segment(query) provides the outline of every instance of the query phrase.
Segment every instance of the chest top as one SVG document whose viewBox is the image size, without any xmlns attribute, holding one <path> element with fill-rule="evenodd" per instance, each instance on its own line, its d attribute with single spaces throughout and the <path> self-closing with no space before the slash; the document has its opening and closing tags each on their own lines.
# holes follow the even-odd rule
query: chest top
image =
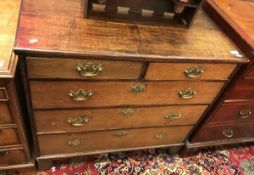
<svg viewBox="0 0 254 175">
<path fill-rule="evenodd" d="M 15 39 L 15 35 L 19 11 L 20 1 L 18 0 L 3 0 L 5 1 L 0 1 L 0 51 L 0 78 L 5 78 L 12 77 L 15 71 L 17 60 L 13 54 L 12 50 Z"/>
<path fill-rule="evenodd" d="M 207 10 L 209 10 L 213 9 L 211 12 L 214 16 L 217 15 L 221 16 L 225 21 L 236 33 L 230 34 L 233 36 L 238 34 L 242 41 L 245 45 L 243 49 L 244 50 L 246 50 L 246 46 L 250 50 L 246 52 L 252 52 L 252 57 L 254 54 L 254 13 L 252 12 L 254 9 L 254 3 L 253 1 L 231 0 L 208 0 L 207 3 Z M 241 44 L 239 42 L 239 41 L 237 43 Z"/>
<path fill-rule="evenodd" d="M 157 26 L 131 24 L 115 23 L 82 18 L 83 11 L 81 7 L 82 2 L 77 0 L 72 2 L 65 0 L 67 2 L 57 3 L 57 0 L 52 4 L 46 0 L 38 3 L 33 0 L 24 0 L 17 35 L 17 39 L 15 49 L 17 53 L 23 53 L 27 55 L 32 54 L 37 54 L 55 56 L 108 56 L 112 57 L 129 58 L 140 60 L 164 61 L 173 60 L 196 60 L 238 62 L 242 62 L 247 60 L 232 55 L 230 51 L 238 50 L 231 40 L 224 35 L 204 12 L 200 11 L 191 29 Z M 67 4 L 69 8 L 67 6 L 61 4 Z"/>
</svg>

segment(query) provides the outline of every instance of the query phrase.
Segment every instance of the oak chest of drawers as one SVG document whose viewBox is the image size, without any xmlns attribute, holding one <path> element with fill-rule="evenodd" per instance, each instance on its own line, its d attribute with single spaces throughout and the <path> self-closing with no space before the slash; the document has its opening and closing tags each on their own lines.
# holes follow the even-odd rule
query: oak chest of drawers
<svg viewBox="0 0 254 175">
<path fill-rule="evenodd" d="M 15 170 L 19 169 L 32 168 L 33 164 L 30 153 L 28 140 L 26 136 L 26 129 L 24 123 L 27 123 L 24 119 L 25 115 L 24 111 L 22 107 L 26 108 L 26 104 L 20 104 L 21 101 L 20 96 L 20 92 L 18 88 L 23 83 L 19 83 L 20 77 L 16 69 L 18 57 L 13 54 L 12 49 L 14 43 L 19 11 L 20 1 L 18 0 L 7 0 L 0 2 L 1 11 L 0 12 L 0 172 L 8 170 Z"/>
<path fill-rule="evenodd" d="M 214 102 L 241 64 L 249 61 L 239 54 L 231 54 L 238 51 L 233 44 L 211 21 L 202 11 L 199 15 L 196 22 L 190 30 L 184 29 L 175 29 L 164 27 L 111 23 L 86 19 L 82 19 L 82 10 L 78 11 L 79 4 L 71 3 L 70 8 L 64 13 L 64 5 L 56 5 L 51 9 L 46 5 L 47 1 L 38 4 L 30 0 L 25 0 L 23 4 L 15 49 L 22 62 L 22 74 L 27 92 L 27 99 L 35 144 L 37 160 L 42 169 L 46 160 L 74 156 L 107 152 L 171 146 L 182 146 L 195 125 L 199 122 L 205 112 Z"/>
<path fill-rule="evenodd" d="M 254 6 L 253 2 L 247 1 L 232 1 L 226 0 L 222 1 L 214 0 L 208 0 L 205 6 L 207 11 L 234 41 L 246 56 L 250 59 L 250 63 L 242 68 L 226 90 L 212 110 L 208 114 L 207 119 L 204 124 L 200 126 L 192 136 L 188 145 L 186 145 L 190 148 L 204 146 L 209 146 L 225 144 L 230 144 L 252 142 L 254 141 L 254 102 L 253 104 L 254 96 L 254 78 L 253 74 L 254 70 L 253 64 L 254 50 L 254 15 L 252 12 Z"/>
</svg>

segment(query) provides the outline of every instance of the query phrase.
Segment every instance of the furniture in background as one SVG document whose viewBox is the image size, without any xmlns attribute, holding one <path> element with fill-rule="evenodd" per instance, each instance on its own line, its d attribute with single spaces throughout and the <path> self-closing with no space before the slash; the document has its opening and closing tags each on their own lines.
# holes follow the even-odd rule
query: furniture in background
<svg viewBox="0 0 254 175">
<path fill-rule="evenodd" d="M 254 15 L 253 11 L 254 7 L 254 3 L 250 1 L 242 1 L 238 0 L 234 1 L 228 0 L 208 0 L 205 4 L 205 9 L 225 32 L 238 46 L 242 51 L 250 60 L 250 64 L 244 66 L 232 82 L 218 102 L 210 111 L 205 121 L 194 133 L 187 144 L 187 148 L 198 148 L 204 146 L 210 146 L 226 144 L 230 144 L 252 142 L 254 141 L 254 63 L 253 59 L 254 55 Z"/>
<path fill-rule="evenodd" d="M 62 158 L 99 153 L 161 147 L 178 147 L 183 145 L 194 127 L 198 124 L 204 113 L 212 104 L 242 64 L 249 61 L 238 52 L 237 48 L 201 10 L 191 29 L 178 28 L 120 23 L 112 23 L 87 19 L 83 19 L 84 9 L 80 7 L 81 1 L 51 0 L 38 1 L 24 0 L 17 35 L 15 50 L 21 60 L 21 71 L 25 89 L 34 141 L 36 158 L 39 168 L 49 168 L 52 160 Z"/>
<path fill-rule="evenodd" d="M 28 119 L 27 118 L 26 114 L 22 107 L 26 107 L 25 103 L 20 104 L 21 100 L 20 96 L 22 87 L 22 83 L 19 81 L 21 77 L 18 71 L 16 71 L 17 61 L 18 63 L 18 57 L 13 54 L 12 49 L 15 40 L 15 36 L 17 25 L 18 17 L 20 6 L 20 0 L 6 0 L 4 1 L 0 1 L 0 5 L 1 9 L 0 14 L 0 171 L 22 169 L 27 168 L 31 168 L 34 166 L 29 147 L 29 144 L 27 138 L 24 118 Z"/>
<path fill-rule="evenodd" d="M 180 26 L 190 27 L 194 20 L 198 10 L 201 6 L 203 0 L 159 0 L 161 1 L 155 0 L 83 0 L 83 6 L 85 7 L 84 12 L 85 17 L 114 21 L 123 22 L 123 21 L 133 23 L 141 22 L 142 23 L 161 25 L 170 25 L 178 23 L 181 24 Z"/>
</svg>

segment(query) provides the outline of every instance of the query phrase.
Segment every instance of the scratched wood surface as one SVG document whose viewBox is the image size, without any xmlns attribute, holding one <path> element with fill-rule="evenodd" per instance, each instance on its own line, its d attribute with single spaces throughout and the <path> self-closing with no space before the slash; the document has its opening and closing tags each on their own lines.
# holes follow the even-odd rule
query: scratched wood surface
<svg viewBox="0 0 254 175">
<path fill-rule="evenodd" d="M 231 26 L 236 32 L 240 34 L 243 39 L 254 49 L 254 12 L 252 12 L 254 9 L 254 1 L 252 0 L 233 0 L 235 1 L 229 0 L 208 0 L 209 5 L 213 7 Z"/>
<path fill-rule="evenodd" d="M 64 0 L 65 3 L 49 6 L 48 3 L 49 0 L 42 1 L 36 4 L 35 0 L 24 0 L 20 21 L 20 25 L 18 29 L 17 41 L 15 48 L 18 53 L 37 53 L 54 55 L 69 56 L 95 56 L 128 57 L 132 57 L 136 59 L 142 59 L 167 60 L 171 59 L 210 60 L 240 62 L 245 60 L 236 57 L 229 52 L 238 48 L 223 34 L 206 14 L 202 10 L 198 15 L 197 19 L 191 29 L 176 28 L 172 27 L 152 26 L 132 24 L 126 24 L 92 20 L 93 19 L 84 19 L 80 16 L 83 12 L 80 6 L 83 1 L 71 3 L 70 9 L 66 7 L 69 3 L 69 0 Z"/>
</svg>

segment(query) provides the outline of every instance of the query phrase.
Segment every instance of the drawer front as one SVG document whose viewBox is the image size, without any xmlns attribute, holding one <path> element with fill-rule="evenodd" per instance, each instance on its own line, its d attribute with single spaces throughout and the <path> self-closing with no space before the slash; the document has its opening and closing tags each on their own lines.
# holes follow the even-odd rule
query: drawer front
<svg viewBox="0 0 254 175">
<path fill-rule="evenodd" d="M 57 131 L 62 132 L 91 131 L 112 129 L 133 128 L 145 127 L 162 126 L 187 125 L 194 125 L 203 113 L 207 106 L 203 105 L 201 106 L 176 106 L 160 107 L 138 108 L 125 108 L 103 109 L 77 110 L 65 110 L 43 111 L 35 111 L 34 114 L 36 123 L 36 127 L 38 132 L 55 132 Z"/>
<path fill-rule="evenodd" d="M 138 79 L 142 71 L 143 64 L 139 62 L 121 61 L 116 61 L 94 60 L 74 59 L 52 58 L 28 58 L 27 60 L 28 74 L 29 78 L 47 78 L 76 79 L 130 79 L 135 80 L 133 79 Z"/>
<path fill-rule="evenodd" d="M 178 63 L 151 63 L 148 68 L 147 75 L 146 73 L 145 79 L 150 80 L 193 80 L 197 79 L 204 80 L 227 80 L 230 76 L 233 71 L 236 67 L 236 65 L 234 64 L 210 64 L 188 63 L 184 63 L 186 64 Z"/>
<path fill-rule="evenodd" d="M 58 81 L 51 82 L 31 81 L 30 85 L 31 87 L 31 91 L 33 108 L 41 109 L 46 108 L 92 107 L 99 106 L 112 106 L 135 105 L 149 105 L 182 104 L 210 104 L 222 87 L 224 83 L 220 82 L 148 82 L 144 83 L 126 82 L 64 82 Z M 78 90 L 82 89 L 82 91 Z"/>
<path fill-rule="evenodd" d="M 9 129 L 0 129 L 0 146 L 4 146 L 13 145 L 19 144 L 19 141 L 17 135 L 16 129 L 11 129 L 7 128 Z"/>
<path fill-rule="evenodd" d="M 248 66 L 245 70 L 246 70 L 244 74 L 244 77 L 248 79 L 254 79 L 254 62 L 252 62 L 251 65 Z"/>
<path fill-rule="evenodd" d="M 51 154 L 72 153 L 77 152 L 102 151 L 118 149 L 125 149 L 141 147 L 157 146 L 162 145 L 182 143 L 186 137 L 192 127 L 190 126 L 186 126 L 184 127 L 176 127 L 160 128 L 138 129 L 125 130 L 105 131 L 84 133 L 68 134 L 46 135 L 39 135 L 38 137 L 40 148 L 40 153 L 43 155 Z"/>
<path fill-rule="evenodd" d="M 230 90 L 226 95 L 226 101 L 235 100 L 241 100 L 239 101 L 246 100 L 253 100 L 254 98 L 254 81 L 246 79 L 238 79 L 232 86 Z"/>
<path fill-rule="evenodd" d="M 13 119 L 12 118 L 10 109 L 8 104 L 6 103 L 1 103 L 0 101 L 0 125 L 11 124 L 13 123 Z"/>
<path fill-rule="evenodd" d="M 5 166 L 9 165 L 25 163 L 26 162 L 26 158 L 24 153 L 23 150 L 0 150 L 0 166 Z"/>
<path fill-rule="evenodd" d="M 0 87 L 0 101 L 3 101 L 8 100 L 7 92 L 5 87 Z"/>
<path fill-rule="evenodd" d="M 229 139 L 240 138 L 248 138 L 253 137 L 254 139 L 254 123 L 250 123 L 246 124 L 236 124 L 212 126 L 207 126 L 207 125 L 203 127 L 198 131 L 197 135 L 193 138 L 191 142 L 201 142 L 217 140 Z"/>
<path fill-rule="evenodd" d="M 251 102 L 230 103 L 225 103 L 221 106 L 219 108 L 213 115 L 209 121 L 210 124 L 221 123 L 230 122 L 235 123 L 248 122 L 253 121 L 254 123 L 254 102 L 253 101 Z"/>
</svg>

